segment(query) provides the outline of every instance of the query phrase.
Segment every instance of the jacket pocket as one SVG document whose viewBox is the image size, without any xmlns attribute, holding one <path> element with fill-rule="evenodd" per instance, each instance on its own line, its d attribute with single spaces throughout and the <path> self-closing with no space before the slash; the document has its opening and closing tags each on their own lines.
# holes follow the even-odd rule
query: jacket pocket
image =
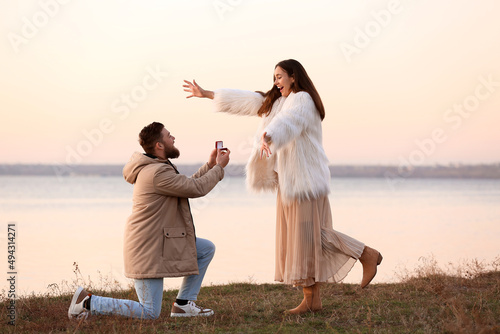
<svg viewBox="0 0 500 334">
<path fill-rule="evenodd" d="M 171 261 L 177 261 L 189 258 L 189 255 L 187 251 L 187 237 L 186 228 L 182 227 L 171 227 L 167 228 L 164 228 L 163 256 L 166 260 Z"/>
</svg>

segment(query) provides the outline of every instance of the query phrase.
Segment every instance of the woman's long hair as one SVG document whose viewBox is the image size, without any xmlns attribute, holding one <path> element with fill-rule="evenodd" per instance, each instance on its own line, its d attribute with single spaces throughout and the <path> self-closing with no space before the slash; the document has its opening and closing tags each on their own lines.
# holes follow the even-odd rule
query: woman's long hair
<svg viewBox="0 0 500 334">
<path fill-rule="evenodd" d="M 289 76 L 294 78 L 294 83 L 292 83 L 291 90 L 295 93 L 302 91 L 307 92 L 313 100 L 321 118 L 322 121 L 325 116 L 325 110 L 319 94 L 304 68 L 299 62 L 293 59 L 287 59 L 289 60 L 284 60 L 278 63 L 275 67 L 281 67 Z M 266 93 L 260 92 L 265 98 L 263 104 L 258 112 L 259 117 L 268 116 L 274 103 L 281 95 L 279 90 L 274 83 L 275 79 L 273 74 L 273 88 Z"/>
</svg>

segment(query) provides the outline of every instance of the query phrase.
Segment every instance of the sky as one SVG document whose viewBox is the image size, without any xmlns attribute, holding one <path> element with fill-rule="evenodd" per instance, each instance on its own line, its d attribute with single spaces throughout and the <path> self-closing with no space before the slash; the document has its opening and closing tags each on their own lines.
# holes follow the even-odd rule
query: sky
<svg viewBox="0 0 500 334">
<path fill-rule="evenodd" d="M 176 163 L 201 163 L 206 161 L 217 139 L 231 150 L 232 163 L 244 163 L 249 156 L 251 141 L 260 119 L 256 117 L 242 117 L 214 112 L 212 100 L 188 98 L 182 87 L 183 81 L 195 79 L 204 89 L 231 88 L 266 91 L 272 88 L 274 66 L 281 60 L 292 58 L 302 63 L 318 90 L 327 111 L 323 125 L 323 145 L 331 164 L 376 164 L 407 165 L 500 163 L 500 28 L 500 2 L 496 0 L 307 1 L 213 0 L 194 1 L 140 0 L 64 0 L 0 1 L 0 113 L 0 163 L 58 164 L 68 166 L 75 164 L 125 164 L 134 151 L 142 151 L 137 138 L 142 127 L 154 121 L 162 122 L 175 137 L 181 155 Z"/>
</svg>

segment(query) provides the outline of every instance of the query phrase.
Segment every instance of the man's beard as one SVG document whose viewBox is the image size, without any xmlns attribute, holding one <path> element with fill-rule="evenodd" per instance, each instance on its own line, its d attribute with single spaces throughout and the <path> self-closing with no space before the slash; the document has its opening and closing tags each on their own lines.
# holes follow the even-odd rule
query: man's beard
<svg viewBox="0 0 500 334">
<path fill-rule="evenodd" d="M 165 148 L 164 150 L 164 154 L 167 159 L 174 159 L 179 157 L 180 156 L 180 152 L 177 148 L 173 147 L 169 149 Z"/>
</svg>

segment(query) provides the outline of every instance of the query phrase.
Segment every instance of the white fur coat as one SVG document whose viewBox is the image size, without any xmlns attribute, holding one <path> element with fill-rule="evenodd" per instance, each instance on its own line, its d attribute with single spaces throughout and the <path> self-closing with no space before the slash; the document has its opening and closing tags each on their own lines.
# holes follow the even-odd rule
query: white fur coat
<svg viewBox="0 0 500 334">
<path fill-rule="evenodd" d="M 329 193 L 330 175 L 327 158 L 322 145 L 322 134 L 321 119 L 312 99 L 307 92 L 292 93 L 287 97 L 281 97 L 275 102 L 269 115 L 263 118 L 255 135 L 252 152 L 246 167 L 247 186 L 254 191 L 275 190 L 279 184 L 282 199 L 284 203 L 288 204 L 295 200 L 313 199 Z M 231 89 L 219 89 L 214 92 L 214 103 L 216 111 L 242 115 L 256 115 L 264 100 L 261 94 L 253 92 Z M 264 131 L 272 138 L 270 147 L 272 154 L 269 158 L 260 158 L 260 141 Z"/>
</svg>

